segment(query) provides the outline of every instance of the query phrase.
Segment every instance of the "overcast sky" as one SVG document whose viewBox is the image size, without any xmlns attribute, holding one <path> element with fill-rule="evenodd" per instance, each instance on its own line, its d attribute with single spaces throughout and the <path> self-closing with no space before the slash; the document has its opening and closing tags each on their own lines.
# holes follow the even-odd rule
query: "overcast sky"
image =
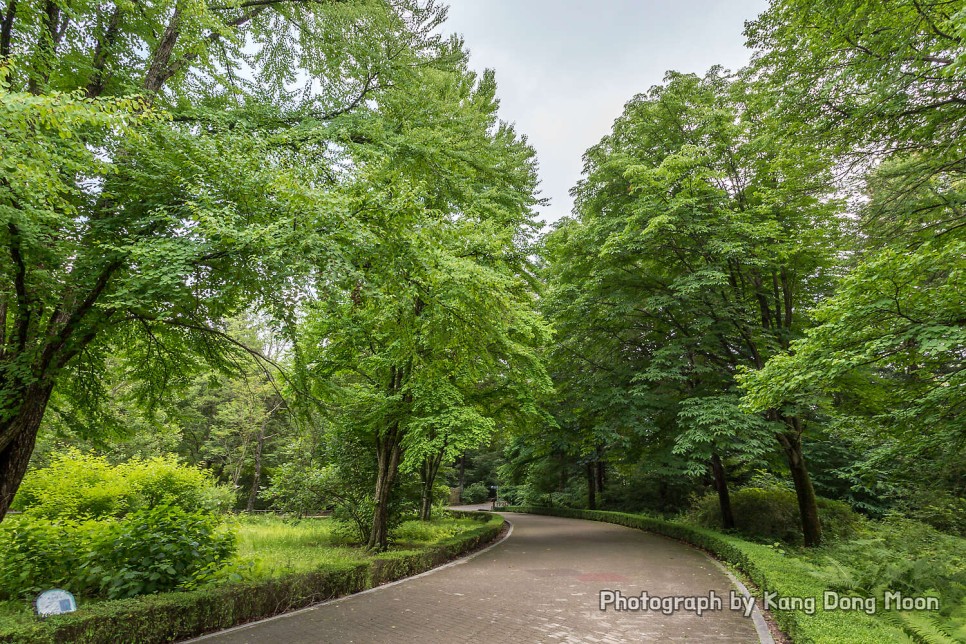
<svg viewBox="0 0 966 644">
<path fill-rule="evenodd" d="M 496 69 L 502 119 L 516 124 L 518 131 L 526 135 L 539 156 L 542 194 L 552 202 L 541 214 L 548 222 L 570 213 L 573 204 L 568 192 L 580 177 L 583 152 L 607 133 L 629 98 L 661 82 L 666 70 L 702 73 L 716 63 L 733 70 L 747 63 L 750 53 L 744 47 L 743 24 L 766 8 L 766 0 L 451 0 L 446 31 L 462 33 L 471 52 L 471 66 L 477 70 Z"/>
</svg>

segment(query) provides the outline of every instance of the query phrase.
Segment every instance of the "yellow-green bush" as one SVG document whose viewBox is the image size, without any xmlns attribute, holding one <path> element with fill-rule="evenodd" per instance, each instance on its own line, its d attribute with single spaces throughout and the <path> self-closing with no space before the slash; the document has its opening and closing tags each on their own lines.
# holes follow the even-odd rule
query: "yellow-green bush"
<svg viewBox="0 0 966 644">
<path fill-rule="evenodd" d="M 0 527 L 0 598 L 29 597 L 48 587 L 62 587 L 80 596 L 124 597 L 196 586 L 208 579 L 219 576 L 236 551 L 234 535 L 223 528 L 219 509 L 228 498 L 209 475 L 196 468 L 181 465 L 171 456 L 112 465 L 104 458 L 72 451 L 57 456 L 50 466 L 29 472 L 14 502 L 23 514 L 7 517 Z"/>
<path fill-rule="evenodd" d="M 72 450 L 55 456 L 50 466 L 28 472 L 14 500 L 12 508 L 51 519 L 88 517 L 93 518 L 120 517 L 135 510 L 166 504 L 193 510 L 216 512 L 227 508 L 231 497 L 231 491 L 217 485 L 211 475 L 201 469 L 180 464 L 174 456 L 161 456 L 146 460 L 135 459 L 118 465 L 112 465 L 105 458 Z"/>
</svg>

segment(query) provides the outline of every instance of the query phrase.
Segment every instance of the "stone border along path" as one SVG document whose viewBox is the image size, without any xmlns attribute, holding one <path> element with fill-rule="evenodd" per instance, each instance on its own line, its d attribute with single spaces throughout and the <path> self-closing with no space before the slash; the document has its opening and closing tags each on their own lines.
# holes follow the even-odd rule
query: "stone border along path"
<svg viewBox="0 0 966 644">
<path fill-rule="evenodd" d="M 743 597 L 748 591 L 720 564 L 701 551 L 662 536 L 605 523 L 537 515 L 510 514 L 511 530 L 500 542 L 467 557 L 416 576 L 283 615 L 215 633 L 192 641 L 214 644 L 270 643 L 274 644 L 336 642 L 364 644 L 414 642 L 420 643 L 493 642 L 721 642 L 774 644 L 756 607 L 753 619 L 729 608 L 731 593 Z M 718 595 L 724 604 L 721 610 L 704 612 L 703 616 L 684 610 L 668 615 L 658 611 L 600 611 L 600 590 L 618 590 L 626 597 L 639 597 L 644 590 L 652 597 Z"/>
</svg>

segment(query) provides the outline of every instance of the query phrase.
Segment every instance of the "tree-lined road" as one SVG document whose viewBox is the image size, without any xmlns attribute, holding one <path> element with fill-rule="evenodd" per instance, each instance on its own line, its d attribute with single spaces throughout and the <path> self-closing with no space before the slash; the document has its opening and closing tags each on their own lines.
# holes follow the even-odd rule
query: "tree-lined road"
<svg viewBox="0 0 966 644">
<path fill-rule="evenodd" d="M 464 642 L 760 642 L 753 621 L 727 608 L 698 617 L 694 613 L 602 612 L 598 607 L 600 590 L 619 590 L 626 596 L 639 596 L 643 590 L 652 596 L 707 596 L 711 590 L 726 599 L 733 587 L 725 573 L 702 552 L 666 538 L 623 527 L 594 522 L 543 516 L 509 514 L 514 530 L 507 540 L 467 561 L 413 579 L 290 614 L 202 638 L 205 643 L 320 642 L 418 642 L 422 644 Z"/>
</svg>

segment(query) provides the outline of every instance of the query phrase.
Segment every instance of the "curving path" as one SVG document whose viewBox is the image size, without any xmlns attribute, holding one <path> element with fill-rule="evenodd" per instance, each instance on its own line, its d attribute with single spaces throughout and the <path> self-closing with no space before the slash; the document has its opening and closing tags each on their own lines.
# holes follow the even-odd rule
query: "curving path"
<svg viewBox="0 0 966 644">
<path fill-rule="evenodd" d="M 727 607 L 733 586 L 727 574 L 704 553 L 672 540 L 624 527 L 589 521 L 532 515 L 507 514 L 514 527 L 508 539 L 476 556 L 410 579 L 285 615 L 210 635 L 197 641 L 223 644 L 349 642 L 361 644 L 409 642 L 424 644 L 466 642 L 712 642 L 759 643 L 754 621 Z M 711 590 L 724 599 L 724 609 L 697 616 L 692 611 L 666 615 L 656 612 L 598 610 L 600 590 L 619 590 L 626 596 L 638 596 L 645 590 L 652 596 L 707 596 Z"/>
</svg>

